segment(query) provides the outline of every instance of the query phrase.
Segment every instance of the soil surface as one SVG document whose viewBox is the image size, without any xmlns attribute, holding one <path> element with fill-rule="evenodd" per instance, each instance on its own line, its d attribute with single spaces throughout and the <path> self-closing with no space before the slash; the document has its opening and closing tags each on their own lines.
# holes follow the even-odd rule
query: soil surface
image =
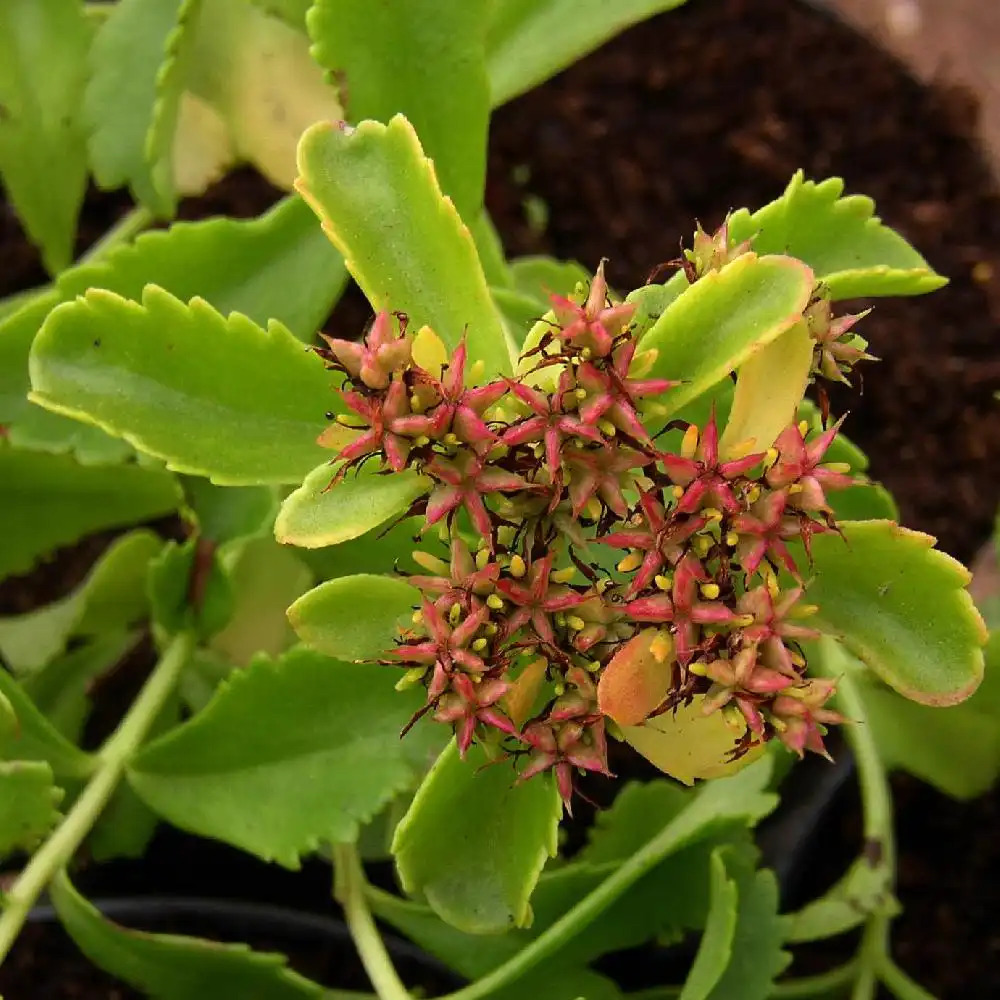
<svg viewBox="0 0 1000 1000">
<path fill-rule="evenodd" d="M 680 238 L 689 239 L 695 218 L 710 228 L 737 206 L 757 207 L 777 196 L 798 166 L 813 178 L 842 175 L 850 190 L 875 197 L 881 217 L 904 233 L 952 284 L 927 298 L 877 302 L 862 331 L 883 361 L 869 369 L 862 390 L 836 403 L 851 411 L 846 430 L 871 456 L 872 472 L 895 492 L 906 524 L 936 535 L 946 550 L 968 560 L 988 532 L 997 505 L 1000 414 L 992 399 L 1000 381 L 1000 359 L 994 347 L 1000 303 L 1000 197 L 971 140 L 976 104 L 966 92 L 921 87 L 875 46 L 812 9 L 783 0 L 691 0 L 687 6 L 635 28 L 543 87 L 497 112 L 491 141 L 488 204 L 511 254 L 549 252 L 591 265 L 608 256 L 610 280 L 622 289 L 642 282 L 653 266 L 676 256 Z M 899 812 L 901 917 L 894 927 L 895 956 L 939 999 L 1000 997 L 1000 796 L 958 805 L 906 778 L 895 781 Z M 308 867 L 304 877 L 291 876 L 212 844 L 205 852 L 172 830 L 155 839 L 149 864 L 80 873 L 82 889 L 213 891 L 211 880 L 225 868 L 257 899 L 293 900 L 310 909 L 328 906 L 326 874 Z M 119 1000 L 131 994 L 65 973 L 45 992 L 32 977 L 17 984 L 5 968 L 0 986 L 8 1000 Z M 11 214 L 0 209 L 0 295 L 44 281 L 36 254 L 24 244 Z M 246 170 L 213 190 L 210 201 L 185 205 L 186 218 L 220 211 L 247 217 L 263 209 L 276 195 Z M 830 879 L 858 841 L 856 797 L 848 793 L 825 833 L 814 881 Z M 82 223 L 80 249 L 92 242 L 128 205 L 121 196 L 91 193 Z M 31 581 L 32 600 L 54 597 L 86 562 L 66 556 Z M 58 951 L 46 939 L 44 964 L 31 958 L 29 938 L 10 970 L 52 968 Z M 0 586 L 0 610 L 25 610 L 27 581 Z M 342 334 L 356 328 L 364 310 L 351 298 L 333 319 Z"/>
</svg>

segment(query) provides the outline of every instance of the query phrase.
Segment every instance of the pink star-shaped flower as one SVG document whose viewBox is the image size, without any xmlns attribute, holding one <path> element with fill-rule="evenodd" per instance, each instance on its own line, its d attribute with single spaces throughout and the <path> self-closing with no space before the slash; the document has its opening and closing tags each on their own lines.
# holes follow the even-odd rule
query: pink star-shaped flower
<svg viewBox="0 0 1000 1000">
<path fill-rule="evenodd" d="M 549 644 L 555 644 L 555 636 L 550 615 L 576 607 L 587 599 L 587 595 L 579 593 L 568 586 L 550 583 L 554 555 L 550 553 L 529 565 L 524 580 L 501 578 L 497 583 L 497 590 L 515 606 L 515 610 L 508 616 L 504 628 L 505 636 L 509 638 L 525 625 L 530 624 L 538 638 Z"/>
<path fill-rule="evenodd" d="M 807 444 L 798 424 L 791 424 L 779 435 L 774 445 L 779 457 L 766 473 L 766 482 L 774 488 L 796 487 L 789 494 L 791 503 L 803 510 L 826 512 L 830 510 L 825 494 L 826 489 L 841 489 L 851 486 L 855 480 L 840 466 L 824 467 L 821 463 L 845 418 L 843 417 L 833 425 Z"/>
</svg>

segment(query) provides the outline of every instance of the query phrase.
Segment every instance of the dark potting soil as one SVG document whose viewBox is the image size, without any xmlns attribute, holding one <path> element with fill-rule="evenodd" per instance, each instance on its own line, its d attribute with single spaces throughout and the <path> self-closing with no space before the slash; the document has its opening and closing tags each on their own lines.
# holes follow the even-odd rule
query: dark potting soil
<svg viewBox="0 0 1000 1000">
<path fill-rule="evenodd" d="M 719 224 L 730 208 L 761 205 L 777 196 L 798 166 L 812 178 L 842 175 L 850 191 L 874 196 L 881 216 L 910 239 L 952 284 L 928 298 L 878 301 L 862 328 L 882 362 L 868 370 L 862 389 L 836 403 L 851 412 L 846 431 L 870 454 L 873 473 L 895 492 L 906 524 L 938 536 L 943 549 L 968 560 L 989 530 L 998 499 L 993 471 L 1000 456 L 1000 414 L 992 399 L 1000 374 L 994 342 L 1000 307 L 1000 196 L 969 137 L 975 130 L 975 104 L 962 92 L 922 88 L 882 51 L 825 16 L 789 0 L 691 0 L 686 7 L 638 26 L 540 89 L 498 111 L 491 140 L 488 205 L 511 254 L 548 252 L 592 266 L 606 255 L 612 282 L 622 289 L 642 282 L 653 265 L 672 258 L 698 218 L 707 228 Z M 895 953 L 903 966 L 942 1000 L 1000 996 L 1000 794 L 969 804 L 954 804 L 908 778 L 895 779 L 901 856 L 899 893 L 906 910 L 894 926 Z M 265 208 L 276 195 L 248 171 L 240 171 L 201 200 L 184 205 L 185 218 L 219 212 L 248 217 Z M 816 890 L 831 882 L 858 841 L 856 796 L 845 793 L 844 806 L 826 828 L 811 878 Z M 0 295 L 39 283 L 45 277 L 9 212 L 0 211 Z M 87 560 L 60 554 L 49 571 L 0 587 L 0 607 L 9 612 L 56 596 Z M 211 852 L 205 865 L 188 839 L 184 851 L 169 847 L 174 831 L 158 835 L 144 882 L 173 884 L 178 858 L 189 859 L 189 880 L 209 888 L 223 859 Z M 54 997 L 106 999 L 128 995 L 79 973 L 59 972 L 60 992 L 46 992 L 33 978 L 1 982 L 9 999 Z M 80 249 L 96 239 L 128 204 L 121 196 L 92 194 L 83 215 Z M 290 884 L 260 865 L 252 887 L 259 898 L 295 896 Z M 44 961 L 32 959 L 30 937 L 11 959 L 11 968 L 53 968 L 58 946 L 44 942 Z M 356 332 L 366 312 L 354 295 L 332 320 L 342 334 Z M 301 905 L 322 907 L 326 891 L 323 874 L 309 869 Z"/>
</svg>

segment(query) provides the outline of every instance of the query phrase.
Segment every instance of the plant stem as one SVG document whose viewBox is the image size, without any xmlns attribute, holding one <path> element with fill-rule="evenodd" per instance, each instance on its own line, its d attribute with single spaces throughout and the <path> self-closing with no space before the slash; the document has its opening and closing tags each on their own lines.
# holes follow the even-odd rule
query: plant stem
<svg viewBox="0 0 1000 1000">
<path fill-rule="evenodd" d="M 365 899 L 365 876 L 355 846 L 347 844 L 335 844 L 332 851 L 335 868 L 335 896 L 343 907 L 347 923 L 359 955 L 373 987 L 380 1000 L 411 1000 L 411 996 L 397 974 Z"/>
<path fill-rule="evenodd" d="M 145 206 L 135 206 L 128 212 L 84 253 L 77 263 L 93 263 L 99 260 L 118 245 L 129 241 L 146 228 L 154 221 L 154 216 Z"/>
<path fill-rule="evenodd" d="M 894 995 L 902 1000 L 936 1000 L 933 996 L 916 983 L 886 955 L 883 960 L 879 970 L 879 974 L 882 981 Z"/>
<path fill-rule="evenodd" d="M 0 963 L 5 958 L 13 944 L 31 908 L 54 875 L 66 865 L 92 828 L 122 779 L 127 763 L 139 747 L 176 684 L 179 675 L 193 648 L 193 638 L 184 632 L 173 639 L 120 724 L 97 754 L 97 769 L 65 817 L 43 845 L 31 858 L 7 896 L 0 922 Z"/>
</svg>

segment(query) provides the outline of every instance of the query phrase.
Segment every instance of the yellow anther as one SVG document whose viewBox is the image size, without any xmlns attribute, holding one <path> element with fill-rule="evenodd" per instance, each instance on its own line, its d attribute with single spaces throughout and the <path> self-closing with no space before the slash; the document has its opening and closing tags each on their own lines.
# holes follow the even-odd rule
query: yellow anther
<svg viewBox="0 0 1000 1000">
<path fill-rule="evenodd" d="M 471 644 L 472 651 L 479 652 L 485 649 L 488 644 L 488 640 L 483 637 L 475 639 Z"/>
<path fill-rule="evenodd" d="M 699 589 L 702 596 L 707 600 L 714 600 L 719 597 L 720 591 L 718 584 L 714 583 L 707 583 L 701 585 Z"/>
<path fill-rule="evenodd" d="M 459 439 L 457 435 L 453 432 L 449 432 L 444 435 L 443 441 L 447 444 L 453 446 L 459 444 Z"/>
<path fill-rule="evenodd" d="M 650 644 L 649 649 L 658 663 L 665 663 L 672 657 L 674 648 L 673 641 L 669 634 L 661 631 L 654 638 Z"/>
<path fill-rule="evenodd" d="M 617 432 L 615 425 L 610 420 L 602 419 L 598 421 L 598 428 L 608 437 L 615 437 Z"/>
<path fill-rule="evenodd" d="M 735 547 L 739 542 L 739 535 L 733 531 L 729 531 L 725 537 L 725 542 L 728 547 Z"/>
<path fill-rule="evenodd" d="M 477 551 L 475 557 L 475 562 L 478 569 L 483 570 L 488 565 L 490 558 L 489 549 L 483 548 Z"/>
<path fill-rule="evenodd" d="M 577 572 L 576 567 L 571 565 L 562 569 L 555 571 L 550 574 L 550 579 L 560 584 L 566 584 L 571 582 L 574 578 Z"/>
<path fill-rule="evenodd" d="M 402 691 L 421 681 L 426 671 L 426 667 L 417 667 L 407 670 L 401 678 L 396 683 L 394 688 L 398 691 Z"/>
<path fill-rule="evenodd" d="M 699 431 L 697 425 L 691 424 L 686 430 L 683 436 L 680 449 L 682 457 L 689 459 L 693 458 L 697 450 L 699 439 Z"/>
<path fill-rule="evenodd" d="M 678 485 L 674 485 L 669 491 L 672 496 L 675 500 L 680 500 L 684 493 L 684 488 Z"/>
<path fill-rule="evenodd" d="M 802 437 L 805 438 L 809 430 L 809 424 L 807 420 L 801 420 L 798 425 L 798 429 Z"/>
<path fill-rule="evenodd" d="M 452 626 L 456 626 L 461 619 L 462 609 L 461 604 L 455 601 L 450 608 L 448 613 L 449 621 Z"/>
<path fill-rule="evenodd" d="M 761 492 L 761 488 L 757 485 L 753 485 L 748 491 L 746 495 L 746 500 L 751 504 L 756 502 L 760 498 Z"/>
<path fill-rule="evenodd" d="M 794 483 L 788 486 L 788 494 L 793 495 L 802 492 L 803 488 L 800 483 Z"/>
<path fill-rule="evenodd" d="M 422 611 L 418 610 L 411 615 L 411 620 L 414 625 L 422 625 L 424 621 L 424 617 Z"/>
<path fill-rule="evenodd" d="M 695 662 L 688 665 L 688 671 L 696 676 L 703 677 L 707 676 L 707 669 L 704 663 Z"/>
<path fill-rule="evenodd" d="M 600 518 L 601 514 L 601 507 L 599 502 L 596 497 L 590 497 L 584 507 L 584 513 L 591 519 L 596 520 Z"/>
<path fill-rule="evenodd" d="M 698 535 L 692 540 L 692 545 L 698 555 L 704 557 L 712 546 L 713 540 L 709 535 Z"/>
<path fill-rule="evenodd" d="M 595 588 L 598 594 L 603 595 L 612 584 L 611 580 L 605 578 L 598 581 Z"/>
<path fill-rule="evenodd" d="M 487 636 L 492 637 L 496 635 L 499 630 L 497 624 L 490 622 L 483 627 L 483 630 Z"/>
<path fill-rule="evenodd" d="M 583 360 L 590 360 L 592 356 L 592 351 L 590 347 L 586 347 L 582 349 L 580 356 Z"/>
<path fill-rule="evenodd" d="M 591 661 L 586 664 L 585 669 L 590 673 L 594 673 L 598 672 L 601 668 L 600 662 L 596 661 Z"/>
<path fill-rule="evenodd" d="M 819 606 L 815 604 L 796 603 L 791 610 L 791 617 L 800 618 L 810 617 L 819 611 Z"/>
<path fill-rule="evenodd" d="M 586 622 L 581 618 L 575 615 L 566 615 L 566 624 L 572 631 L 582 631 L 586 626 Z"/>
<path fill-rule="evenodd" d="M 416 438 L 414 443 L 418 447 L 424 447 L 430 443 L 430 438 L 425 435 L 421 435 Z"/>
<path fill-rule="evenodd" d="M 487 597 L 486 602 L 487 606 L 492 610 L 499 611 L 504 608 L 504 602 L 497 594 L 491 594 Z"/>
<path fill-rule="evenodd" d="M 755 619 L 753 615 L 749 614 L 745 614 L 735 618 L 732 623 L 739 627 L 749 627 L 755 623 Z"/>
<path fill-rule="evenodd" d="M 578 400 L 582 401 L 586 399 L 588 394 L 586 389 L 579 387 L 575 389 L 574 394 Z"/>
<path fill-rule="evenodd" d="M 709 507 L 703 509 L 701 513 L 711 521 L 719 521 L 722 519 L 723 515 L 722 511 L 716 508 Z"/>
<path fill-rule="evenodd" d="M 672 585 L 672 581 L 669 575 L 659 574 L 654 577 L 654 582 L 657 588 L 663 591 L 669 591 Z"/>
<path fill-rule="evenodd" d="M 357 425 L 353 421 L 357 419 L 355 416 L 346 414 L 338 414 L 335 418 L 336 423 L 344 427 L 354 430 L 359 429 Z"/>
<path fill-rule="evenodd" d="M 832 472 L 840 474 L 848 474 L 851 470 L 850 464 L 845 462 L 832 462 L 830 463 L 825 463 L 824 468 Z"/>
<path fill-rule="evenodd" d="M 634 551 L 626 555 L 617 565 L 618 572 L 627 573 L 632 572 L 637 569 L 642 565 L 643 557 L 641 552 Z"/>
<path fill-rule="evenodd" d="M 510 559 L 509 570 L 510 574 L 516 578 L 522 578 L 526 573 L 527 569 L 525 561 L 522 556 L 518 554 L 514 554 Z"/>
</svg>

